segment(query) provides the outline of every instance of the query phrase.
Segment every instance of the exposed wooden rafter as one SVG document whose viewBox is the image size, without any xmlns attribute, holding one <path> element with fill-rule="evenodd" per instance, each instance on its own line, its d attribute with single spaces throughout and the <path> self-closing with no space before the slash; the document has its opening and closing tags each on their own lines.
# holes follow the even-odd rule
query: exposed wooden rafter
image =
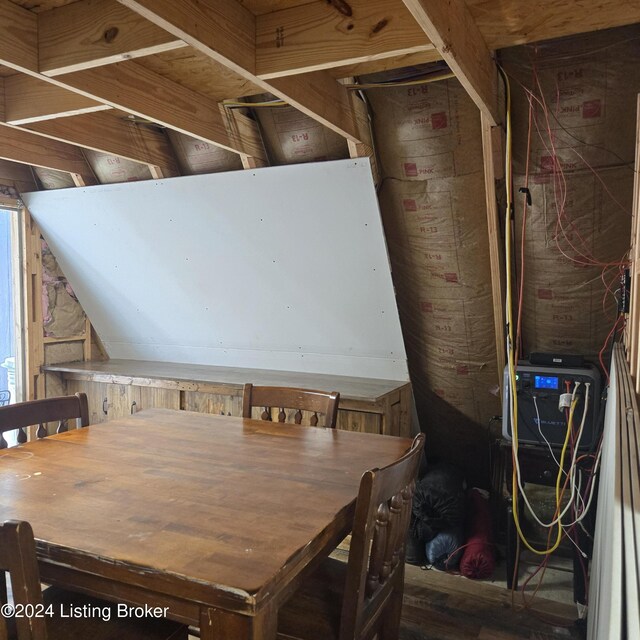
<svg viewBox="0 0 640 640">
<path fill-rule="evenodd" d="M 525 7 L 520 0 L 466 0 L 473 19 L 477 25 L 485 41 L 491 50 L 523 44 L 632 24 L 640 22 L 640 3 L 635 0 L 580 0 L 580 2 L 561 2 L 557 0 L 529 0 Z"/>
<path fill-rule="evenodd" d="M 408 54 L 387 58 L 379 59 L 336 67 L 327 70 L 327 72 L 335 78 L 340 79 L 398 69 L 405 67 L 431 63 L 442 59 L 440 53 L 434 48 L 416 53 Z"/>
<path fill-rule="evenodd" d="M 178 3 L 171 0 L 118 0 L 123 4 L 203 53 L 259 86 L 265 91 L 273 93 L 293 106 L 348 139 L 359 143 L 357 122 L 346 89 L 324 71 L 268 81 L 259 78 L 256 71 L 255 17 L 236 0 L 221 0 L 207 4 L 193 0 L 184 0 Z"/>
<path fill-rule="evenodd" d="M 206 98 L 130 61 L 77 72 L 52 78 L 42 75 L 37 68 L 37 15 L 5 0 L 0 0 L 0 19 L 4 16 L 20 26 L 26 37 L 19 48 L 12 29 L 0 29 L 0 36 L 6 31 L 11 37 L 0 39 L 0 63 L 4 65 L 96 101 L 188 134 L 237 153 L 249 156 L 255 151 L 259 155 L 264 156 L 263 144 L 253 136 L 244 136 L 229 125 L 220 112 L 217 104 L 211 102 Z"/>
<path fill-rule="evenodd" d="M 402 0 L 468 93 L 492 126 L 497 125 L 500 121 L 497 92 L 497 68 L 488 47 L 463 0 Z"/>
<path fill-rule="evenodd" d="M 2 54 L 2 64 L 18 71 L 33 73 L 38 73 L 38 41 L 37 16 L 29 11 L 7 0 L 1 0 L 0 5 L 0 50 Z"/>
<path fill-rule="evenodd" d="M 498 378 L 498 383 L 502 389 L 503 379 L 502 375 L 506 362 L 506 342 L 505 293 L 504 253 L 496 186 L 496 180 L 504 178 L 504 172 L 502 162 L 502 129 L 498 127 L 492 127 L 485 115 L 481 113 L 481 121 L 487 217 L 493 310 Z"/>
<path fill-rule="evenodd" d="M 1 124 L 20 126 L 37 134 L 60 141 L 99 151 L 149 165 L 168 175 L 176 175 L 178 169 L 171 146 L 162 132 L 125 121 L 121 114 L 97 113 L 104 110 L 113 111 L 110 106 L 92 100 L 31 76 L 17 74 L 3 79 L 5 109 Z"/>
<path fill-rule="evenodd" d="M 69 173 L 86 184 L 94 183 L 93 173 L 80 149 L 72 145 L 48 139 L 30 132 L 8 127 L 0 127 L 0 158 L 26 164 L 52 169 Z"/>
<path fill-rule="evenodd" d="M 251 153 L 251 142 L 230 132 L 216 104 L 200 94 L 183 87 L 132 61 L 127 61 L 56 77 L 52 80 L 70 89 L 119 109 L 238 153 Z"/>
<path fill-rule="evenodd" d="M 39 71 L 45 75 L 54 76 L 188 46 L 185 43 L 121 5 L 115 0 L 81 0 L 38 15 Z"/>
<path fill-rule="evenodd" d="M 111 109 L 110 106 L 85 97 L 36 78 L 22 74 L 15 74 L 4 79 L 5 111 L 5 119 L 7 123 L 18 125 L 74 115 L 78 115 Z"/>
<path fill-rule="evenodd" d="M 4 15 L 19 24 L 26 37 L 18 50 L 15 35 L 11 29 L 0 27 L 0 36 L 6 33 L 12 36 L 0 40 L 0 63 L 4 65 L 96 101 L 174 129 L 237 153 L 250 155 L 257 150 L 254 138 L 245 138 L 229 128 L 217 105 L 201 95 L 163 77 L 131 61 L 117 63 L 50 78 L 40 73 L 37 68 L 37 15 L 6 0 L 0 0 L 0 21 Z"/>
<path fill-rule="evenodd" d="M 400 0 L 350 0 L 348 4 L 314 3 L 272 12 L 258 17 L 256 21 L 256 75 L 265 80 L 302 73 L 434 50 L 433 46 Z"/>
<path fill-rule="evenodd" d="M 56 140 L 63 141 L 111 155 L 117 156 L 159 168 L 165 175 L 175 175 L 180 173 L 170 144 L 164 133 L 150 126 L 125 120 L 122 113 L 106 112 L 49 120 L 28 124 L 24 128 L 43 136 Z"/>
</svg>

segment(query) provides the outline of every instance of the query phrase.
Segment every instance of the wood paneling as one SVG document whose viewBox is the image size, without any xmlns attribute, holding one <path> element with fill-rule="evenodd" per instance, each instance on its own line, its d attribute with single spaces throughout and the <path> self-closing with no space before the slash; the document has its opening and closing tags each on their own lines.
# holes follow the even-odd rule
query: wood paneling
<svg viewBox="0 0 640 640">
<path fill-rule="evenodd" d="M 245 382 L 259 384 L 339 391 L 341 395 L 337 423 L 338 429 L 409 437 L 412 433 L 411 418 L 412 397 L 410 384 L 392 381 L 303 373 L 296 373 L 251 369 L 126 360 L 111 360 L 47 365 L 45 370 L 64 374 L 68 393 L 83 391 L 88 395 L 91 410 L 100 413 L 104 397 L 111 406 L 108 419 L 125 414 L 134 400 L 138 406 L 151 406 L 182 409 L 206 413 L 242 415 L 242 389 Z M 144 390 L 157 390 L 152 406 L 139 394 Z M 130 388 L 125 401 L 121 400 L 125 386 Z"/>
<path fill-rule="evenodd" d="M 207 413 L 225 415 L 238 416 L 242 416 L 242 395 L 237 393 L 228 395 L 186 391 L 184 393 L 184 409 L 190 411 L 196 411 L 202 413 Z"/>
</svg>

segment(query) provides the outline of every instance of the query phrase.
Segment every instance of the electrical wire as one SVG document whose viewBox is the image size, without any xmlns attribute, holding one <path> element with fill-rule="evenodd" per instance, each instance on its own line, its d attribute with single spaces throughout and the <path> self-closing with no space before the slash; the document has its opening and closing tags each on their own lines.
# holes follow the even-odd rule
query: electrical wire
<svg viewBox="0 0 640 640">
<path fill-rule="evenodd" d="M 422 85 L 456 77 L 453 72 L 448 71 L 440 73 L 433 74 L 412 80 L 394 80 L 382 82 L 362 83 L 348 83 L 343 85 L 347 90 L 354 91 L 359 91 L 372 89 L 401 87 Z M 221 102 L 225 108 L 273 108 L 291 106 L 286 101 L 277 99 L 276 100 L 253 102 L 248 102 L 228 100 Z"/>
<path fill-rule="evenodd" d="M 415 80 L 404 80 L 373 83 L 366 83 L 348 84 L 342 85 L 350 90 L 371 89 L 395 87 L 413 86 L 431 83 L 456 77 L 453 72 L 448 71 L 443 73 L 434 74 Z"/>
<path fill-rule="evenodd" d="M 537 397 L 533 394 L 533 400 L 536 413 L 537 423 L 537 427 L 540 435 L 546 444 L 549 450 L 550 454 L 554 461 L 557 467 L 562 470 L 562 467 L 557 459 L 549 442 L 542 430 L 541 425 L 540 415 L 537 403 Z"/>
<path fill-rule="evenodd" d="M 509 80 L 502 67 L 497 66 L 505 86 L 506 114 L 505 159 L 506 213 L 505 218 L 505 240 L 506 286 L 505 315 L 507 324 L 506 341 L 509 382 L 509 410 L 512 428 L 512 447 L 513 469 L 512 477 L 513 517 L 517 532 L 524 545 L 532 552 L 544 555 L 552 552 L 559 546 L 562 533 L 562 527 L 558 526 L 557 539 L 553 546 L 542 551 L 534 548 L 525 537 L 521 527 L 518 512 L 518 457 L 517 402 L 515 365 L 514 358 L 515 354 L 513 320 L 512 288 L 511 221 L 513 207 L 512 190 L 512 133 L 511 110 L 511 92 Z"/>
</svg>

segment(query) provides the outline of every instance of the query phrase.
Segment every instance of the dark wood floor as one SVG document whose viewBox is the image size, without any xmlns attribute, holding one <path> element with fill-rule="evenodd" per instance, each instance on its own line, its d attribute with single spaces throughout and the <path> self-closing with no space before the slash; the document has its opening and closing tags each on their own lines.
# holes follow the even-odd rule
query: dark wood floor
<svg viewBox="0 0 640 640">
<path fill-rule="evenodd" d="M 574 606 L 536 597 L 535 612 L 526 611 L 519 603 L 512 609 L 510 591 L 500 587 L 434 571 L 424 571 L 417 567 L 407 566 L 407 571 L 400 640 L 537 640 L 578 639 L 582 637 L 574 625 L 570 627 L 555 626 L 541 621 L 537 615 L 571 625 L 577 615 Z"/>
<path fill-rule="evenodd" d="M 406 565 L 405 587 L 401 629 L 398 640 L 585 640 L 575 624 L 576 610 L 574 605 L 538 596 L 534 602 L 533 611 L 525 610 L 520 603 L 519 593 L 513 608 L 511 592 L 502 587 L 432 570 L 424 570 L 419 567 Z M 344 544 L 333 553 L 332 557 L 345 561 L 349 558 L 347 548 Z M 554 620 L 560 624 L 553 625 L 541 619 Z M 189 640 L 197 640 L 192 635 Z"/>
</svg>

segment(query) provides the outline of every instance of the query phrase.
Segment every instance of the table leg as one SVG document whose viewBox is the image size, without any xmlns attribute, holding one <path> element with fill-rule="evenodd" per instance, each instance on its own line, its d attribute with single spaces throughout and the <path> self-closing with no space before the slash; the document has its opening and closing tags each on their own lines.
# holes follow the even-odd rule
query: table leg
<svg viewBox="0 0 640 640">
<path fill-rule="evenodd" d="M 218 640 L 227 638 L 237 640 L 275 640 L 277 633 L 277 611 L 274 607 L 266 606 L 254 616 L 245 615 L 214 608 L 201 610 L 200 621 L 200 640 Z"/>
</svg>

